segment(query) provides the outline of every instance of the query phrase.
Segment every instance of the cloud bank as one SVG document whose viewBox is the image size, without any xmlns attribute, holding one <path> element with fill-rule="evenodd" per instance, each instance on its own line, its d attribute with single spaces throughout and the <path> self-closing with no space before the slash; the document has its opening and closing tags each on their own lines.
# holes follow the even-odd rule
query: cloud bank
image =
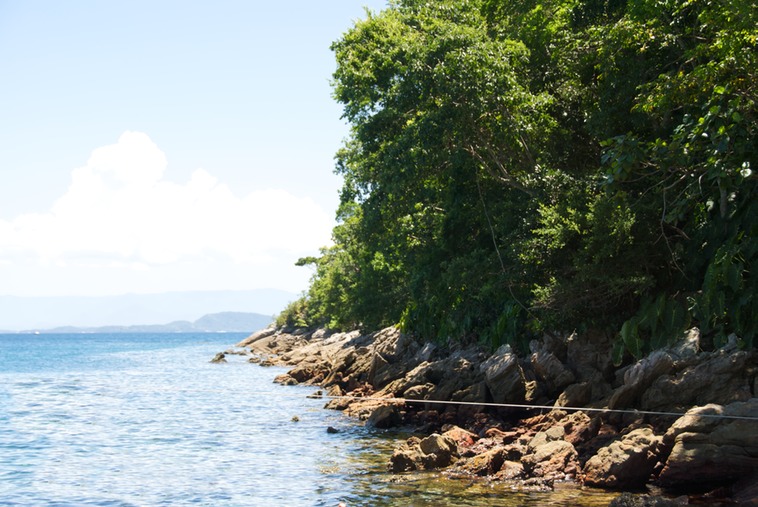
<svg viewBox="0 0 758 507">
<path fill-rule="evenodd" d="M 68 190 L 45 212 L 22 215 L 8 220 L 0 220 L 0 267 L 33 262 L 42 266 L 116 268 L 144 270 L 171 264 L 190 262 L 197 266 L 209 262 L 265 267 L 286 257 L 288 265 L 300 254 L 308 254 L 329 242 L 333 219 L 310 199 L 296 197 L 284 190 L 266 189 L 240 196 L 205 170 L 197 169 L 188 182 L 182 184 L 164 180 L 167 158 L 145 133 L 125 132 L 115 144 L 95 149 L 85 166 L 73 170 Z"/>
</svg>

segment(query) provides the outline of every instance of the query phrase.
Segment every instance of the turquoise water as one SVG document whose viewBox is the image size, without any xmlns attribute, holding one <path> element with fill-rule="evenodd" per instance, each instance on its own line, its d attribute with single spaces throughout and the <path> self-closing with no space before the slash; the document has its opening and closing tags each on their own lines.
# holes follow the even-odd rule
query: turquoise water
<svg viewBox="0 0 758 507">
<path fill-rule="evenodd" d="M 608 495 L 570 488 L 551 495 L 514 493 L 507 486 L 468 481 L 442 481 L 437 474 L 394 476 L 385 471 L 393 443 L 385 434 L 374 433 L 336 412 L 322 409 L 324 401 L 307 397 L 314 389 L 273 385 L 273 378 L 284 370 L 249 365 L 242 357 L 229 356 L 229 364 L 209 364 L 209 358 L 240 340 L 245 334 L 74 334 L 70 335 L 0 335 L 0 505 L 39 506 L 335 506 L 342 500 L 350 506 L 515 505 L 576 505 L 581 497 L 583 505 L 607 505 Z M 328 425 L 339 429 L 339 434 L 326 433 Z"/>
</svg>

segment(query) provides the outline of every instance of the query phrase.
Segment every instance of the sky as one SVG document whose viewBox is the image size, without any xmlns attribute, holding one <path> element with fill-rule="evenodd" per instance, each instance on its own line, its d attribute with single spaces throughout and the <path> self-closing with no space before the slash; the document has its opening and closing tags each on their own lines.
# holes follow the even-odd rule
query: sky
<svg viewBox="0 0 758 507">
<path fill-rule="evenodd" d="M 286 2 L 247 0 L 0 0 L 0 296 L 89 296 L 193 290 L 239 290 L 275 288 L 297 293 L 306 289 L 312 272 L 293 263 L 329 244 L 341 181 L 334 173 L 334 156 L 348 133 L 339 105 L 332 99 L 330 81 L 336 64 L 329 46 L 369 10 L 378 11 L 386 7 L 386 0 L 293 0 Z"/>
</svg>

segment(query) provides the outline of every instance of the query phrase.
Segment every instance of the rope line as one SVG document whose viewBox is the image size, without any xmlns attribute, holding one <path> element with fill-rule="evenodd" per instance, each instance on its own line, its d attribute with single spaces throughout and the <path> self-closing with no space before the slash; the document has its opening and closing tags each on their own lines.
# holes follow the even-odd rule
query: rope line
<svg viewBox="0 0 758 507">
<path fill-rule="evenodd" d="M 758 417 L 723 414 L 689 413 L 627 409 L 617 409 L 582 407 L 569 407 L 545 405 L 511 404 L 507 403 L 475 402 L 444 400 L 427 400 L 400 398 L 365 397 L 353 396 L 336 396 L 320 395 L 324 398 L 337 399 L 380 401 L 392 403 L 440 404 L 445 405 L 478 406 L 497 408 L 507 408 L 537 410 L 559 410 L 604 413 L 614 413 L 640 415 L 649 415 L 681 417 L 686 416 L 720 419 L 743 420 L 758 422 Z"/>
<path fill-rule="evenodd" d="M 741 420 L 758 422 L 758 417 L 737 415 L 708 413 L 691 413 L 629 409 L 618 409 L 545 405 L 516 404 L 512 403 L 477 402 L 466 401 L 414 399 L 397 397 L 355 396 L 346 395 L 336 396 L 322 393 L 309 395 L 305 397 L 313 399 L 364 401 L 374 401 L 392 404 L 426 404 L 474 406 L 493 408 L 504 408 L 534 410 L 557 410 L 589 412 L 605 414 L 616 413 L 620 414 L 643 415 L 681 417 L 686 416 L 717 419 Z M 258 394 L 271 397 L 284 396 L 292 396 L 301 397 L 301 395 L 290 395 L 277 392 L 248 392 L 247 394 L 254 395 Z M 290 387 L 305 387 L 303 386 L 286 386 Z"/>
</svg>

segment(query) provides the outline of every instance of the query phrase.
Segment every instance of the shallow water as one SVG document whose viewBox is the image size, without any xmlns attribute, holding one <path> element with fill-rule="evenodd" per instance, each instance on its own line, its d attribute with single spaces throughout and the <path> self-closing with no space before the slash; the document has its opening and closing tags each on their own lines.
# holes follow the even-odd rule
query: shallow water
<svg viewBox="0 0 758 507">
<path fill-rule="evenodd" d="M 215 506 L 336 506 L 341 500 L 352 506 L 544 506 L 606 506 L 614 494 L 563 486 L 551 493 L 525 493 L 513 491 L 508 485 L 478 481 L 441 479 L 438 473 L 395 475 L 385 472 L 393 444 L 391 435 L 369 430 L 336 412 L 322 409 L 324 400 L 306 398 L 313 388 L 275 386 L 271 380 L 283 370 L 247 364 L 241 357 L 229 356 L 229 364 L 209 364 L 210 357 L 240 340 L 243 334 L 80 334 L 72 335 L 0 335 L 0 505 L 47 506 L 165 506 L 188 505 Z M 328 425 L 340 430 L 335 434 L 326 433 Z"/>
</svg>

